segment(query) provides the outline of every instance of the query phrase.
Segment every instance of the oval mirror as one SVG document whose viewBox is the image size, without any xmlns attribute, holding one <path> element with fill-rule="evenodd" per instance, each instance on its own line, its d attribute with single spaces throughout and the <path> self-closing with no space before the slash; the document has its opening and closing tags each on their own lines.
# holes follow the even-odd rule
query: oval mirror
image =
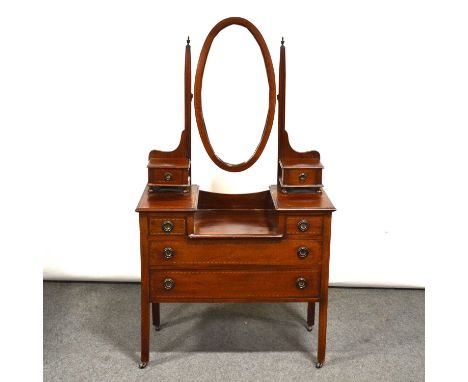
<svg viewBox="0 0 468 382">
<path fill-rule="evenodd" d="M 194 96 L 195 115 L 201 139 L 206 151 L 215 164 L 226 171 L 235 172 L 246 170 L 256 162 L 264 150 L 270 134 L 273 122 L 276 103 L 276 93 L 274 69 L 269 51 L 261 34 L 253 24 L 244 19 L 236 17 L 223 20 L 216 25 L 208 35 L 202 48 L 195 77 Z M 244 38 L 238 38 L 245 41 L 240 50 L 246 53 L 246 58 L 252 52 L 259 48 L 263 59 L 263 76 L 258 70 L 258 66 L 256 60 L 247 60 L 243 57 L 229 57 L 229 46 L 220 46 L 218 42 L 228 41 L 240 37 L 240 33 L 228 34 L 222 34 L 214 44 L 215 37 L 225 28 L 231 25 L 236 25 L 246 28 L 254 38 L 251 43 L 247 43 Z M 242 147 L 236 147 L 235 142 L 249 143 L 250 138 L 259 136 L 255 131 L 260 127 L 254 123 L 263 124 L 263 130 L 261 138 L 252 155 L 247 161 L 236 164 L 229 163 L 223 160 L 215 153 L 206 128 L 206 122 L 214 124 L 211 131 L 213 140 L 218 148 L 222 142 L 229 159 L 236 158 L 239 152 L 245 152 Z M 206 101 L 204 105 L 212 106 L 208 119 L 204 117 L 202 105 L 202 85 L 204 78 L 205 67 L 209 68 L 205 79 L 206 87 L 203 92 Z M 267 117 L 257 118 L 262 107 Z M 213 45 L 213 52 L 207 66 L 208 55 Z M 220 67 L 215 67 L 210 64 L 223 63 L 223 59 L 225 64 Z M 266 91 L 262 93 L 259 89 L 263 86 Z M 264 86 L 266 76 L 268 86 Z M 240 31 L 233 28 L 234 33 Z M 232 49 L 234 54 L 238 49 Z M 219 78 L 220 72 L 224 77 Z"/>
</svg>

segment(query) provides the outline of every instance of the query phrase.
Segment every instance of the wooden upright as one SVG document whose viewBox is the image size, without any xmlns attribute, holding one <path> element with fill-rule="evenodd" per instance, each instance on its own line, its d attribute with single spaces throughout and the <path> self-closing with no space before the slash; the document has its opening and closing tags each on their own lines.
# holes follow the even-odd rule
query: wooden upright
<svg viewBox="0 0 468 382">
<path fill-rule="evenodd" d="M 187 43 L 185 69 L 185 126 L 179 147 L 173 152 L 151 151 L 149 161 L 149 180 L 136 210 L 139 214 L 141 251 L 141 369 L 149 362 L 150 305 L 155 329 L 160 330 L 160 303 L 183 302 L 308 302 L 306 328 L 311 331 L 315 321 L 315 303 L 319 302 L 319 323 L 316 367 L 320 368 L 325 361 L 331 221 L 332 213 L 335 209 L 322 187 L 320 156 L 316 151 L 298 153 L 291 148 L 285 128 L 285 48 L 282 40 L 280 59 L 278 131 L 278 184 L 270 186 L 269 190 L 250 194 L 223 194 L 201 191 L 198 186 L 191 184 L 190 131 L 191 92 L 190 87 L 190 48 Z M 270 89 L 275 89 L 274 73 L 269 52 L 262 35 L 254 25 L 243 18 L 228 18 L 217 24 L 209 34 L 202 50 L 195 80 L 195 112 L 200 135 L 207 152 L 211 147 L 203 120 L 201 97 L 201 84 L 204 66 L 212 41 L 222 29 L 234 24 L 248 28 L 260 46 L 268 76 Z M 242 171 L 252 166 L 261 154 L 270 133 L 276 101 L 269 94 L 270 105 L 263 132 L 261 143 L 252 157 L 242 164 L 230 164 L 217 157 L 213 160 L 218 166 L 228 171 Z M 170 171 L 173 176 L 169 181 L 159 174 Z"/>
</svg>

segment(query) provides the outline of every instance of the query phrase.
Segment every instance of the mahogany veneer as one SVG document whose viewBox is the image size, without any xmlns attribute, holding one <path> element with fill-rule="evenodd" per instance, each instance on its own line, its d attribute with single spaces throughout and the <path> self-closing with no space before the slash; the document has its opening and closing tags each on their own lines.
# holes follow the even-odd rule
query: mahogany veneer
<svg viewBox="0 0 468 382">
<path fill-rule="evenodd" d="M 278 184 L 270 186 L 269 190 L 250 194 L 232 195 L 201 191 L 197 185 L 191 185 L 191 78 L 190 45 L 187 39 L 185 62 L 185 125 L 179 145 L 174 151 L 166 152 L 156 150 L 150 151 L 148 165 L 148 183 L 136 210 L 139 214 L 141 258 L 141 368 L 145 368 L 149 360 L 150 306 L 154 328 L 160 330 L 160 304 L 178 302 L 308 302 L 306 328 L 311 331 L 315 321 L 315 303 L 319 303 L 319 318 L 317 360 L 316 366 L 321 367 L 325 359 L 331 224 L 332 213 L 335 209 L 322 187 L 322 166 L 318 151 L 299 153 L 291 148 L 285 126 L 285 53 L 284 40 L 281 47 L 278 104 Z M 253 165 L 259 158 L 267 142 L 274 118 L 276 89 L 274 71 L 267 45 L 257 28 L 247 20 L 235 17 L 223 20 L 213 28 L 203 46 L 195 80 L 195 112 L 201 139 L 208 154 L 215 164 L 227 171 L 242 171 Z M 226 163 L 214 153 L 204 124 L 201 95 L 203 74 L 210 47 L 217 34 L 224 28 L 234 24 L 247 28 L 259 44 L 265 65 L 269 87 L 269 106 L 261 141 L 251 158 L 240 164 Z"/>
</svg>

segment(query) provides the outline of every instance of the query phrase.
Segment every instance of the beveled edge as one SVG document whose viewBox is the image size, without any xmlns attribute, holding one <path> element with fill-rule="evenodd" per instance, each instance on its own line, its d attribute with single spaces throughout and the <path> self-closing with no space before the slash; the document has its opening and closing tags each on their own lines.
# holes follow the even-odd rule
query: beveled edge
<svg viewBox="0 0 468 382">
<path fill-rule="evenodd" d="M 315 212 L 313 211 L 322 212 L 333 212 L 337 211 L 328 196 L 324 190 L 319 194 L 310 194 L 311 198 L 319 199 L 319 198 L 327 203 L 327 205 L 322 207 L 320 206 L 316 206 L 280 207 L 278 201 L 281 198 L 293 200 L 295 195 L 308 195 L 304 193 L 300 194 L 291 194 L 283 195 L 278 189 L 277 185 L 270 185 L 269 189 L 274 206 L 276 211 L 306 211 Z"/>
</svg>

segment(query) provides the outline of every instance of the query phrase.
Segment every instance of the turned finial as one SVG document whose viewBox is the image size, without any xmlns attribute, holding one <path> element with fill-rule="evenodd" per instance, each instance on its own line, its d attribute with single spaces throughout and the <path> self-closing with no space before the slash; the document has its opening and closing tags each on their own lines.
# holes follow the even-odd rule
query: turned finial
<svg viewBox="0 0 468 382">
<path fill-rule="evenodd" d="M 191 44 L 190 43 L 190 38 L 188 35 L 187 40 L 187 45 Z"/>
<path fill-rule="evenodd" d="M 283 47 L 284 43 L 284 37 L 282 37 L 281 44 Z"/>
</svg>

